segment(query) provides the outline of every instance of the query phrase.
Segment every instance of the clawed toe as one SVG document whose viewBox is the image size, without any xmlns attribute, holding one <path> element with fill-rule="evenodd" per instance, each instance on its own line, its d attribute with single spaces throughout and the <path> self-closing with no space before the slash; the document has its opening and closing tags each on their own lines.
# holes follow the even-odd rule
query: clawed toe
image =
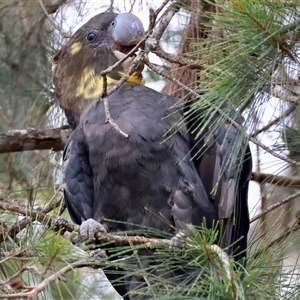
<svg viewBox="0 0 300 300">
<path fill-rule="evenodd" d="M 107 232 L 106 228 L 100 223 L 91 218 L 82 223 L 80 227 L 80 234 L 81 238 L 85 240 L 96 241 L 96 233 L 101 232 L 104 234 L 108 233 Z"/>
<path fill-rule="evenodd" d="M 178 247 L 183 245 L 184 240 L 187 236 L 184 232 L 180 230 L 180 231 L 177 232 L 173 238 L 171 238 L 170 243 L 170 247 Z"/>
</svg>

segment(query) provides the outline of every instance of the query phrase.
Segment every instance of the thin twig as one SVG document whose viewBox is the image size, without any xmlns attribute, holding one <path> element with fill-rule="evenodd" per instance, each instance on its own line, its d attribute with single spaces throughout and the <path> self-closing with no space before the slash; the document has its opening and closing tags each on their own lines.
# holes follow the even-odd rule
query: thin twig
<svg viewBox="0 0 300 300">
<path fill-rule="evenodd" d="M 126 133 L 122 130 L 121 129 L 111 116 L 109 107 L 108 98 L 109 97 L 102 97 L 102 98 L 104 105 L 104 109 L 106 118 L 105 123 L 109 123 L 114 129 L 126 138 L 129 138 L 129 134 Z"/>
<path fill-rule="evenodd" d="M 63 32 L 62 30 L 54 21 L 50 16 L 42 0 L 39 0 L 40 5 L 46 16 L 49 21 L 54 28 L 59 31 L 64 38 L 70 38 L 71 36 Z"/>
<path fill-rule="evenodd" d="M 157 27 L 153 28 L 153 30 L 151 34 L 150 39 L 156 40 L 156 43 L 158 43 L 174 15 L 179 11 L 182 5 L 181 1 L 176 1 L 170 5 L 161 16 L 159 21 L 159 25 Z M 164 1 L 164 2 L 161 7 L 163 8 L 166 4 L 164 4 L 170 1 Z"/>
<path fill-rule="evenodd" d="M 101 72 L 103 79 L 103 90 L 101 95 L 104 106 L 105 115 L 106 119 L 105 122 L 110 124 L 114 129 L 126 138 L 129 138 L 129 135 L 122 130 L 117 124 L 111 116 L 109 106 L 108 97 L 122 85 L 126 82 L 129 77 L 136 69 L 140 63 L 143 59 L 145 52 L 141 52 L 134 58 L 129 67 L 125 75 L 119 80 L 115 83 L 109 88 L 107 84 L 107 74 L 113 70 L 121 65 L 126 59 L 130 58 L 131 55 L 135 53 L 138 48 L 145 42 L 147 46 L 144 48 L 149 51 L 157 46 L 160 39 L 167 26 L 174 15 L 180 8 L 180 2 L 175 2 L 169 6 L 165 12 L 161 16 L 159 25 L 154 29 L 150 28 L 150 27 L 143 40 L 138 43 L 134 48 L 121 59 L 116 63 L 105 70 Z M 165 1 L 160 8 L 161 10 L 168 3 Z"/>
<path fill-rule="evenodd" d="M 295 193 L 276 203 L 270 206 L 266 209 L 264 210 L 259 214 L 254 217 L 250 220 L 251 223 L 266 215 L 267 214 L 281 206 L 296 198 L 300 196 L 300 191 L 299 191 Z"/>
<path fill-rule="evenodd" d="M 252 172 L 250 180 L 251 180 L 260 184 L 263 184 L 268 183 L 274 185 L 283 187 L 296 188 L 300 189 L 300 181 L 299 177 L 290 177 L 266 173 L 256 172 Z"/>
<path fill-rule="evenodd" d="M 92 261 L 82 260 L 75 262 L 71 263 L 48 277 L 42 281 L 42 282 L 35 286 L 32 286 L 30 291 L 12 294 L 0 294 L 0 299 L 13 299 L 22 298 L 33 299 L 37 294 L 41 292 L 54 281 L 58 279 L 67 273 L 77 268 L 80 268 L 93 266 L 93 267 L 102 265 L 101 264 L 101 262 L 97 261 Z"/>
<path fill-rule="evenodd" d="M 63 222 L 61 218 L 52 217 L 43 212 L 36 209 L 32 209 L 28 210 L 26 206 L 18 201 L 12 198 L 3 191 L 0 191 L 0 210 L 6 210 L 26 216 L 26 218 L 15 225 L 11 227 L 6 230 L 3 227 L 0 233 L 0 242 L 4 241 L 8 236 L 13 237 L 22 229 L 26 227 L 29 221 L 27 217 L 28 215 L 31 219 L 29 220 L 38 221 L 43 224 L 51 227 L 51 226 L 58 230 L 62 227 L 66 230 L 71 232 L 77 229 L 78 231 L 78 225 L 75 225 L 66 221 Z"/>
<path fill-rule="evenodd" d="M 149 16 L 149 26 L 148 30 L 149 32 L 153 30 L 155 26 L 156 22 L 156 20 L 159 14 L 169 2 L 169 0 L 164 0 L 160 7 L 154 11 L 153 9 Z"/>
<path fill-rule="evenodd" d="M 28 251 L 30 248 L 31 250 L 31 247 L 28 247 L 24 248 L 18 251 L 8 255 L 4 255 L 6 256 L 4 259 L 0 260 L 0 265 L 4 264 L 7 261 L 13 258 L 20 256 L 24 253 Z"/>
<path fill-rule="evenodd" d="M 0 281 L 0 285 L 3 285 L 10 284 L 8 283 L 14 279 L 18 278 L 24 271 L 30 270 L 34 270 L 38 272 L 38 270 L 36 266 L 34 266 L 23 265 L 20 269 L 9 278 L 5 281 Z"/>
<path fill-rule="evenodd" d="M 100 72 L 101 76 L 107 75 L 107 74 L 111 72 L 118 67 L 121 66 L 122 63 L 133 55 L 145 41 L 149 34 L 146 33 L 145 37 L 139 42 L 125 55 L 114 64 L 106 69 Z"/>
<path fill-rule="evenodd" d="M 121 129 L 116 123 L 113 119 L 110 114 L 108 99 L 109 95 L 110 95 L 114 92 L 122 85 L 127 81 L 130 76 L 135 70 L 140 63 L 144 55 L 144 52 L 140 51 L 138 54 L 133 60 L 131 64 L 126 73 L 122 78 L 115 83 L 109 87 L 107 85 L 107 80 L 106 75 L 103 75 L 103 85 L 102 100 L 104 104 L 105 114 L 106 118 L 105 122 L 107 122 L 117 131 L 126 138 L 129 138 L 129 135 L 123 131 Z"/>
<path fill-rule="evenodd" d="M 141 59 L 141 55 L 140 53 L 134 58 L 127 71 L 122 78 L 120 78 L 115 84 L 114 82 L 113 88 L 108 89 L 107 78 L 107 74 L 111 72 L 118 67 L 135 53 L 138 49 L 144 42 L 148 35 L 147 33 L 143 40 L 142 40 L 134 46 L 135 47 L 117 62 L 113 65 L 104 70 L 100 73 L 103 79 L 103 86 L 101 96 L 104 106 L 105 116 L 106 118 L 105 123 L 109 123 L 114 129 L 126 138 L 129 138 L 129 135 L 123 131 L 119 127 L 111 116 L 109 106 L 108 97 L 115 91 L 123 84 L 125 83 L 130 76 L 136 69 L 140 63 Z"/>
<path fill-rule="evenodd" d="M 289 115 L 296 109 L 296 105 L 292 105 L 289 109 L 286 110 L 283 114 L 276 118 L 272 121 L 270 122 L 265 126 L 259 129 L 252 134 L 251 137 L 255 137 L 261 133 L 262 133 L 270 129 L 273 125 L 277 125 L 278 123 Z"/>
<path fill-rule="evenodd" d="M 0 242 L 4 241 L 9 237 L 13 239 L 20 231 L 27 227 L 28 223 L 28 220 L 29 219 L 25 218 L 15 223 L 11 226 L 3 231 L 0 230 Z M 36 208 L 36 211 L 45 214 L 49 213 L 51 211 L 60 205 L 62 201 L 62 195 L 56 194 L 55 194 L 53 198 L 50 201 L 44 208 L 40 208 L 40 207 Z M 0 199 L 10 199 L 8 198 L 4 198 L 8 195 L 4 192 L 0 192 Z M 27 210 L 24 206 L 24 211 L 28 211 Z"/>
<path fill-rule="evenodd" d="M 202 69 L 204 63 L 201 63 L 201 64 L 197 61 L 193 59 L 178 55 L 171 54 L 167 52 L 164 51 L 160 46 L 161 45 L 157 45 L 155 48 L 151 49 L 156 55 L 168 61 L 168 62 L 177 64 L 181 66 L 185 66 L 190 68 L 193 69 Z"/>
</svg>

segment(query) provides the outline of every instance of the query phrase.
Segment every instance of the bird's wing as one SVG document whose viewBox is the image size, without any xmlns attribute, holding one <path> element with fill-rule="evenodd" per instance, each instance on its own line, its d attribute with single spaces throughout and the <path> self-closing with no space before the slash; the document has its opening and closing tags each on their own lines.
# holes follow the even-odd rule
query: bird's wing
<svg viewBox="0 0 300 300">
<path fill-rule="evenodd" d="M 85 220 L 92 218 L 93 200 L 93 182 L 92 171 L 89 163 L 88 150 L 80 134 L 81 129 L 72 133 L 65 147 L 63 157 L 64 162 L 63 169 L 63 182 L 64 196 L 67 208 L 74 223 L 81 224 Z"/>
<path fill-rule="evenodd" d="M 181 173 L 181 178 L 177 188 L 173 196 L 173 206 L 172 211 L 176 219 L 182 224 L 190 224 L 200 226 L 204 219 L 205 224 L 208 228 L 212 228 L 214 223 L 218 218 L 217 211 L 208 197 L 204 186 L 195 166 L 191 160 L 190 146 L 187 134 L 183 137 L 179 132 L 176 136 L 173 136 L 171 148 L 174 153 L 173 155 L 176 159 L 177 164 Z M 177 228 L 182 225 L 177 224 Z"/>
<path fill-rule="evenodd" d="M 245 250 L 247 245 L 247 236 L 249 228 L 248 197 L 247 193 L 252 166 L 251 155 L 248 144 L 244 141 L 243 134 L 238 131 L 233 125 L 226 121 L 216 129 L 215 125 L 218 121 L 219 116 L 216 112 L 207 123 L 203 109 L 199 109 L 187 115 L 187 122 L 191 136 L 191 145 L 195 166 L 205 187 L 207 192 L 217 211 L 222 228 L 222 235 L 221 246 L 228 249 L 228 253 L 235 254 Z M 188 111 L 195 100 L 192 100 L 185 106 Z M 242 123 L 242 118 L 236 118 L 237 123 Z M 199 127 L 202 130 L 198 137 Z"/>
</svg>

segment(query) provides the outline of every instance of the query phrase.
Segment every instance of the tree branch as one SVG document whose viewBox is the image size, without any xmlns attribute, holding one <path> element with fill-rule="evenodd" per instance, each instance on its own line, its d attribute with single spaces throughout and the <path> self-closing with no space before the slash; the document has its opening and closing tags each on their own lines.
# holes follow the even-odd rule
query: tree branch
<svg viewBox="0 0 300 300">
<path fill-rule="evenodd" d="M 26 218 L 17 223 L 17 225 L 6 228 L 2 227 L 0 230 L 0 242 L 2 242 L 8 237 L 14 238 L 16 234 L 16 230 L 20 230 L 19 225 L 24 228 L 27 226 L 28 222 L 37 221 L 47 226 L 51 227 L 55 230 L 58 231 L 62 229 L 66 230 L 71 232 L 78 229 L 78 225 L 72 224 L 60 218 L 53 217 L 46 214 L 45 211 L 49 210 L 52 206 L 51 205 L 47 206 L 47 209 L 43 211 L 43 209 L 39 210 L 30 208 L 30 209 L 20 202 L 13 198 L 3 191 L 0 190 L 0 210 L 8 211 L 16 213 L 25 216 Z"/>
<path fill-rule="evenodd" d="M 192 69 L 196 69 L 198 70 L 202 68 L 203 68 L 203 64 L 201 64 L 197 61 L 193 59 L 180 55 L 176 54 L 176 55 L 166 52 L 159 46 L 161 45 L 157 45 L 156 47 L 152 49 L 152 52 L 156 54 L 158 56 L 166 60 L 170 63 L 174 63 L 179 65 L 180 66 L 184 66 Z"/>
<path fill-rule="evenodd" d="M 29 220 L 38 221 L 47 226 L 52 227 L 53 230 L 58 231 L 63 230 L 70 232 L 79 231 L 79 225 L 74 224 L 60 218 L 54 217 L 48 215 L 44 212 L 40 210 L 36 209 L 32 209 L 28 210 L 27 207 L 15 199 L 12 198 L 2 191 L 0 191 L 0 210 L 6 210 L 26 216 L 27 223 Z M 170 245 L 171 241 L 167 239 L 148 238 L 141 236 L 122 236 L 110 234 L 104 234 L 101 230 L 94 236 L 98 241 L 105 242 L 112 242 L 116 243 L 120 245 L 128 245 L 129 243 L 133 245 L 139 245 L 143 244 L 147 247 L 151 248 L 155 248 L 155 245 L 159 245 L 164 244 Z M 300 196 L 300 191 L 294 194 L 271 206 L 265 210 L 260 214 L 251 219 L 251 222 L 253 222 L 275 209 L 299 196 Z M 6 230 L 2 228 L 2 232 L 0 232 L 0 242 L 2 242 L 7 236 L 11 236 L 13 232 L 10 228 Z"/>
<path fill-rule="evenodd" d="M 251 176 L 251 180 L 260 184 L 264 184 L 267 183 L 279 186 L 293 188 L 300 188 L 300 179 L 298 178 L 293 177 L 289 177 L 278 175 L 271 174 L 258 172 L 253 172 Z"/>
<path fill-rule="evenodd" d="M 67 273 L 77 268 L 88 267 L 93 267 L 98 266 L 100 267 L 101 262 L 94 260 L 95 261 L 90 261 L 86 260 L 82 260 L 71 263 L 61 269 L 43 280 L 43 281 L 35 286 L 29 287 L 30 291 L 17 293 L 13 294 L 0 294 L 0 299 L 18 299 L 22 298 L 33 299 L 36 295 L 42 291 L 54 281 L 60 278 Z"/>
<path fill-rule="evenodd" d="M 0 153 L 17 152 L 31 150 L 42 150 L 51 149 L 54 151 L 58 151 L 63 150 L 64 145 L 71 131 L 70 132 L 69 126 L 64 126 L 57 128 L 45 128 L 44 130 L 31 128 L 20 130 L 10 130 L 5 133 L 0 134 Z"/>
<path fill-rule="evenodd" d="M 27 222 L 32 221 L 38 221 L 43 224 L 50 227 L 55 231 L 65 230 L 71 232 L 75 231 L 79 232 L 79 225 L 74 224 L 60 218 L 50 216 L 43 212 L 37 209 L 29 209 L 19 201 L 11 197 L 4 192 L 0 190 L 0 210 L 4 210 L 12 212 L 17 213 L 26 217 Z M 134 245 L 140 244 L 144 244 L 148 247 L 153 247 L 154 244 L 170 244 L 170 240 L 166 239 L 147 238 L 140 236 L 121 236 L 109 234 L 102 235 L 104 233 L 100 232 L 94 237 L 98 240 L 102 242 L 117 242 L 118 244 L 127 245 L 131 243 Z M 0 230 L 0 243 L 6 238 L 4 237 L 11 235 L 12 233 L 10 229 L 6 230 L 2 228 L 2 233 Z"/>
<path fill-rule="evenodd" d="M 25 218 L 21 220 L 12 224 L 10 227 L 5 229 L 5 231 L 4 232 L 2 228 L 2 233 L 0 230 L 0 243 L 2 242 L 9 237 L 13 239 L 14 239 L 16 235 L 28 225 L 28 218 Z M 47 205 L 43 208 L 38 207 L 36 210 L 38 212 L 42 212 L 40 213 L 46 214 L 55 209 L 61 207 L 62 200 L 63 200 L 61 195 L 57 192 Z M 0 200 L 2 195 L 2 199 L 9 201 L 8 195 L 4 192 L 0 191 Z M 21 211 L 26 211 L 22 205 L 23 204 L 17 204 L 21 206 Z"/>
<path fill-rule="evenodd" d="M 265 126 L 261 128 L 256 131 L 250 136 L 255 137 L 259 134 L 268 130 L 273 126 L 278 124 L 281 121 L 288 116 L 296 109 L 296 105 L 293 105 L 282 114 L 281 115 L 270 122 Z"/>
<path fill-rule="evenodd" d="M 262 212 L 251 219 L 250 222 L 251 223 L 255 221 L 269 213 L 274 210 L 283 205 L 300 196 L 300 191 L 299 191 L 295 193 L 276 203 L 270 206 L 266 209 L 262 211 Z"/>
<path fill-rule="evenodd" d="M 179 11 L 182 6 L 183 5 L 181 1 L 175 1 L 174 3 L 170 4 L 168 8 L 165 10 L 160 18 L 158 26 L 152 29 L 151 26 L 152 25 L 156 23 L 156 19 L 158 15 L 159 14 L 152 14 L 152 19 L 154 15 L 154 22 L 150 17 L 150 20 L 149 31 L 152 31 L 149 40 L 151 40 L 151 45 L 153 40 L 157 46 L 162 36 L 170 22 L 174 15 Z M 165 0 L 159 9 L 160 10 L 162 10 L 164 6 L 165 6 L 170 2 Z"/>
</svg>

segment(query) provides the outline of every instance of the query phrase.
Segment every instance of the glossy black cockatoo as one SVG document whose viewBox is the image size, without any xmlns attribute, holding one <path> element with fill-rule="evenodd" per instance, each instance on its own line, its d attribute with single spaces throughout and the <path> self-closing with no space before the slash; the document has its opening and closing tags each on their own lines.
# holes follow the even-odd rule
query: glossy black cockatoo
<svg viewBox="0 0 300 300">
<path fill-rule="evenodd" d="M 200 226 L 204 221 L 208 228 L 220 218 L 218 201 L 222 198 L 217 195 L 211 196 L 210 190 L 218 178 L 223 157 L 227 152 L 213 150 L 225 147 L 231 149 L 234 145 L 218 135 L 215 143 L 210 143 L 202 155 L 205 159 L 205 164 L 201 158 L 197 162 L 191 160 L 191 149 L 196 149 L 194 136 L 188 133 L 188 127 L 178 121 L 183 119 L 183 110 L 175 108 L 179 99 L 159 93 L 142 85 L 142 66 L 119 88 L 109 96 L 108 101 L 111 116 L 122 130 L 129 135 L 129 139 L 123 136 L 106 121 L 104 106 L 101 96 L 103 85 L 102 71 L 115 63 L 133 48 L 144 36 L 144 29 L 139 19 L 131 14 L 101 13 L 91 19 L 76 32 L 54 58 L 55 67 L 54 80 L 56 95 L 73 131 L 65 147 L 64 180 L 64 192 L 67 209 L 73 221 L 78 224 L 90 219 L 100 222 L 108 232 L 117 231 L 135 231 L 141 234 L 136 225 L 155 230 L 157 237 L 161 231 L 174 234 L 178 231 L 186 231 L 190 224 Z M 233 192 L 229 192 L 221 208 L 227 210 L 224 218 L 231 220 L 229 237 L 222 239 L 222 246 L 228 246 L 238 238 L 242 238 L 243 242 L 236 246 L 240 249 L 229 253 L 245 251 L 249 223 L 247 203 L 247 192 L 249 179 L 250 163 L 242 167 L 241 176 L 233 176 L 239 179 L 230 181 Z M 132 57 L 108 74 L 108 83 L 112 84 L 122 77 L 129 65 Z M 130 295 L 130 290 L 137 285 L 129 281 L 123 286 L 116 286 L 117 291 L 127 299 L 141 299 Z M 203 177 L 202 167 L 207 168 L 210 159 L 212 163 L 211 172 Z M 226 176 L 221 177 L 221 181 L 232 177 L 232 171 L 228 171 L 225 166 Z M 240 133 L 231 126 L 225 125 L 224 130 L 229 126 L 236 137 Z M 238 157 L 239 163 L 244 159 L 244 150 Z M 235 218 L 241 214 L 243 219 L 235 223 Z M 106 274 L 110 280 L 114 277 L 108 270 Z"/>
</svg>

